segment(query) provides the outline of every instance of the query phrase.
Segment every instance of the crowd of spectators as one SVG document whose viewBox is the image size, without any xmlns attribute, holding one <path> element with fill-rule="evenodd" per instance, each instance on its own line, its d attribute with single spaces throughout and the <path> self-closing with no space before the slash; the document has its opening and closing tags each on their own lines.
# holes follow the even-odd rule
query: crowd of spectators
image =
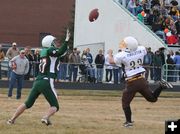
<svg viewBox="0 0 180 134">
<path fill-rule="evenodd" d="M 104 53 L 102 49 L 99 49 L 97 55 L 92 56 L 90 48 L 85 48 L 82 52 L 76 48 L 73 48 L 73 50 L 68 50 L 67 53 L 60 58 L 59 68 L 58 66 L 59 71 L 57 75 L 57 81 L 62 82 L 76 82 L 105 83 L 111 83 L 118 84 L 124 81 L 123 65 L 121 66 L 116 66 L 109 62 L 113 56 L 113 51 L 111 48 Z M 146 70 L 145 74 L 145 78 L 152 81 L 156 82 L 160 81 L 164 74 L 168 77 L 165 78 L 169 81 L 175 82 L 180 80 L 180 51 L 174 52 L 170 50 L 165 52 L 165 48 L 160 48 L 154 52 L 152 52 L 150 46 L 147 50 L 147 55 L 144 56 L 143 66 Z M 40 53 L 40 49 L 35 49 L 35 51 L 31 51 L 31 48 L 28 46 L 24 48 L 25 56 L 29 62 L 29 68 L 28 73 L 24 75 L 24 80 L 29 80 L 34 79 L 37 75 L 39 71 Z M 0 45 L 0 54 L 1 62 L 6 55 L 9 59 L 9 61 L 16 56 L 20 54 L 20 50 L 17 47 L 17 43 L 12 43 L 12 47 L 8 49 L 7 53 L 4 53 L 1 49 Z M 11 74 L 12 69 L 9 66 L 9 74 Z M 163 69 L 164 65 L 168 66 Z M 10 75 L 7 77 L 10 78 Z"/>
<path fill-rule="evenodd" d="M 102 50 L 100 49 L 98 54 L 94 58 L 92 55 L 89 48 L 84 49 L 81 53 L 76 47 L 71 51 L 67 51 L 66 55 L 62 56 L 60 61 L 59 68 L 59 72 L 57 75 L 57 81 L 64 82 L 69 82 L 86 81 L 84 82 L 102 83 L 104 77 L 104 81 L 108 83 L 113 83 L 117 84 L 122 82 L 124 80 L 123 67 L 118 67 L 109 63 L 109 61 L 113 56 L 113 50 L 109 49 L 104 55 Z M 146 25 L 158 36 L 166 43 L 169 45 L 175 45 L 180 46 L 180 11 L 179 4 L 177 0 L 119 0 L 120 3 L 140 21 Z M 173 71 L 168 71 L 166 75 L 171 75 L 166 79 L 169 81 L 178 81 L 180 76 L 180 55 L 178 51 L 176 52 L 170 51 L 167 56 L 164 53 L 164 48 L 161 48 L 153 53 L 150 48 L 147 48 L 147 54 L 144 58 L 143 63 L 146 70 L 145 76 L 148 81 L 149 77 L 150 79 L 156 82 L 160 80 L 162 76 L 162 68 L 165 63 L 169 64 L 166 68 Z M 29 62 L 29 71 L 24 77 L 25 80 L 30 80 L 31 77 L 35 78 L 37 75 L 39 67 L 38 68 L 40 57 L 39 52 L 40 52 L 39 48 L 32 53 L 31 48 L 28 46 L 24 48 L 25 52 L 25 55 Z M 2 47 L 0 44 L 0 62 L 3 61 L 5 56 L 8 57 L 9 62 L 13 57 L 18 55 L 20 51 L 18 48 L 16 42 L 12 43 L 12 47 L 8 49 L 7 53 L 4 53 L 1 48 Z M 10 75 L 11 70 L 9 67 L 9 73 Z M 0 79 L 1 77 L 1 71 L 0 73 Z M 11 76 L 8 74 L 8 78 Z"/>
<path fill-rule="evenodd" d="M 12 69 L 10 68 L 8 64 L 9 64 L 8 61 L 10 61 L 15 57 L 19 55 L 21 50 L 24 50 L 25 56 L 28 59 L 29 63 L 29 68 L 28 72 L 24 77 L 25 80 L 29 80 L 32 75 L 32 70 L 34 71 L 33 74 L 33 76 L 36 76 L 39 70 L 37 69 L 39 69 L 38 65 L 40 60 L 40 49 L 38 48 L 34 50 L 36 51 L 31 51 L 31 47 L 30 46 L 22 47 L 20 48 L 16 42 L 13 42 L 11 48 L 10 46 L 8 50 L 7 51 L 6 53 L 4 49 L 3 51 L 2 45 L 0 43 L 0 65 L 2 65 L 2 63 L 5 59 L 4 65 L 6 62 L 8 69 L 8 73 L 7 75 L 8 79 L 10 78 Z M 2 69 L 3 68 L 0 68 L 0 72 Z M 7 58 L 7 62 L 6 60 Z M 1 76 L 1 72 L 0 75 Z M 6 68 L 6 65 L 5 66 Z M 1 77 L 0 78 L 1 80 Z"/>
<path fill-rule="evenodd" d="M 180 45 L 179 41 L 180 33 L 180 9 L 178 1 L 174 0 L 119 0 L 120 3 L 135 16 L 137 17 L 139 21 L 140 21 L 146 25 L 158 36 L 167 44 L 170 45 Z"/>
<path fill-rule="evenodd" d="M 67 60 L 65 61 L 61 61 L 60 65 L 59 74 L 59 75 L 63 74 L 64 70 L 66 70 L 66 77 L 63 78 L 59 77 L 58 78 L 59 81 L 67 82 L 84 82 L 103 83 L 101 82 L 118 84 L 125 81 L 125 77 L 124 79 L 123 65 L 121 66 L 114 66 L 116 65 L 110 63 L 111 59 L 112 57 L 113 59 L 113 50 L 111 49 L 107 50 L 106 54 L 104 54 L 102 49 L 99 49 L 98 54 L 94 56 L 90 53 L 90 49 L 89 48 L 83 49 L 82 53 L 74 47 L 73 52 L 68 53 L 63 57 L 62 58 Z M 166 80 L 173 82 L 179 81 L 180 73 L 180 54 L 178 50 L 174 55 L 173 51 L 166 50 L 164 47 L 160 48 L 154 52 L 152 52 L 151 47 L 147 48 L 147 55 L 144 56 L 143 66 L 146 69 L 145 76 L 148 82 L 150 80 L 155 82 L 155 83 L 161 80 L 161 78 L 167 76 Z M 65 65 L 65 69 L 61 69 L 61 65 Z M 172 74 L 166 74 L 166 71 L 168 71 Z M 73 67 L 75 66 L 76 67 L 72 69 L 72 65 Z M 80 79 L 83 77 L 84 75 L 84 79 Z M 73 80 L 70 79 L 73 77 Z M 171 59 L 170 63 L 169 59 Z M 73 54 L 73 59 L 72 57 Z"/>
</svg>

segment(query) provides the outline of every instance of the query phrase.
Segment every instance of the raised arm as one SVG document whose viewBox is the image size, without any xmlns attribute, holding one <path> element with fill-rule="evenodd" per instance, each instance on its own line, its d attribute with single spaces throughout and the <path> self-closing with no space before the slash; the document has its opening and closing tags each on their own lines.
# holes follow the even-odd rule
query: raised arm
<svg viewBox="0 0 180 134">
<path fill-rule="evenodd" d="M 60 56 L 64 54 L 67 50 L 68 46 L 67 48 L 68 45 L 67 45 L 71 35 L 69 31 L 69 29 L 67 29 L 66 32 L 66 36 L 65 41 L 58 50 L 58 55 Z M 58 42 L 57 41 L 57 43 L 58 43 Z"/>
</svg>

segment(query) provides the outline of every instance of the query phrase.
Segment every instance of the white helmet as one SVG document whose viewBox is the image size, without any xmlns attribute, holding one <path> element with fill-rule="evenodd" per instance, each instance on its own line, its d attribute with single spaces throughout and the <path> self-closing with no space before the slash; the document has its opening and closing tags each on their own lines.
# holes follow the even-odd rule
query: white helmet
<svg viewBox="0 0 180 134">
<path fill-rule="evenodd" d="M 45 36 L 42 40 L 42 47 L 51 47 L 54 40 L 55 39 L 57 39 L 55 37 L 51 35 L 49 35 Z"/>
<path fill-rule="evenodd" d="M 126 37 L 125 36 L 124 40 L 123 40 L 126 45 L 126 49 L 131 51 L 135 51 L 136 50 L 138 46 L 138 42 L 134 37 L 130 36 Z"/>
</svg>

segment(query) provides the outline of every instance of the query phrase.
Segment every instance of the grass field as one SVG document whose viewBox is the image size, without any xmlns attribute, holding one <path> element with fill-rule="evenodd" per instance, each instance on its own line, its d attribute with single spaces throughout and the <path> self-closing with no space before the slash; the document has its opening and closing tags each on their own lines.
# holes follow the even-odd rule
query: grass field
<svg viewBox="0 0 180 134">
<path fill-rule="evenodd" d="M 18 106 L 24 101 L 28 94 L 29 90 L 23 90 L 22 97 L 21 101 L 14 98 L 10 99 L 7 98 L 7 89 L 0 89 L 0 134 L 164 134 L 164 124 L 165 120 L 172 119 L 176 119 L 180 118 L 180 93 L 164 92 L 161 95 L 158 102 L 154 103 L 150 103 L 144 100 L 141 96 L 137 94 L 131 105 L 133 114 L 133 119 L 135 122 L 133 128 L 125 128 L 121 126 L 125 120 L 123 112 L 121 106 L 121 91 L 103 91 L 95 90 L 97 91 L 87 90 L 58 90 L 59 97 L 60 109 L 51 119 L 53 126 L 46 126 L 41 123 L 40 120 L 43 115 L 48 107 L 48 104 L 42 96 L 38 98 L 34 106 L 30 109 L 25 111 L 23 115 L 19 117 L 14 125 L 7 125 L 6 122 L 8 118 L 10 118 Z"/>
</svg>

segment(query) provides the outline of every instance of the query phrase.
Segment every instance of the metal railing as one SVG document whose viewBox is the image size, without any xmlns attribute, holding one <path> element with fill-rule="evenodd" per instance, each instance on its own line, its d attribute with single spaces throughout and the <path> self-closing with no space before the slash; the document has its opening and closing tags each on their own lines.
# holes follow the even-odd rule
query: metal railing
<svg viewBox="0 0 180 134">
<path fill-rule="evenodd" d="M 179 80 L 180 80 L 180 64 L 165 64 L 162 66 L 162 70 L 161 74 L 162 78 L 163 78 L 168 81 L 175 82 Z"/>
<path fill-rule="evenodd" d="M 144 66 L 144 67 L 149 69 L 149 72 L 151 68 L 152 69 L 154 70 L 158 68 L 162 71 L 160 73 L 161 78 L 166 79 L 164 80 L 175 82 L 180 80 L 180 63 L 179 65 L 165 64 L 161 67 L 151 66 Z M 69 80 L 70 70 L 70 65 L 74 65 L 78 67 L 77 78 L 77 83 L 78 81 L 81 82 L 88 82 L 88 77 L 87 79 L 88 73 L 89 72 L 82 73 L 83 71 L 83 66 L 86 72 L 88 69 L 92 69 L 94 74 L 94 77 L 97 78 L 97 70 L 96 65 L 101 65 L 99 64 L 86 64 L 78 63 L 80 64 L 70 63 L 61 63 L 62 66 L 62 64 L 67 65 L 66 68 L 66 77 L 67 81 Z M 0 62 L 0 78 L 8 78 L 8 61 L 4 62 Z M 31 66 L 32 66 L 31 69 L 30 78 L 34 80 L 37 75 L 37 70 L 36 70 L 38 66 L 39 62 L 30 62 Z M 105 71 L 108 65 L 105 65 L 104 63 L 103 70 L 103 82 L 107 81 L 105 79 L 106 72 Z M 121 70 L 121 75 L 119 79 L 118 77 L 119 84 L 121 79 L 123 75 L 122 68 Z M 112 64 L 112 69 L 117 69 L 117 66 L 113 66 Z M 148 80 L 150 79 L 150 75 L 149 73 Z M 113 81 L 113 77 L 112 75 L 112 79 Z M 62 73 L 60 72 L 59 72 L 57 73 Z M 82 80 L 78 80 L 80 79 Z"/>
</svg>

